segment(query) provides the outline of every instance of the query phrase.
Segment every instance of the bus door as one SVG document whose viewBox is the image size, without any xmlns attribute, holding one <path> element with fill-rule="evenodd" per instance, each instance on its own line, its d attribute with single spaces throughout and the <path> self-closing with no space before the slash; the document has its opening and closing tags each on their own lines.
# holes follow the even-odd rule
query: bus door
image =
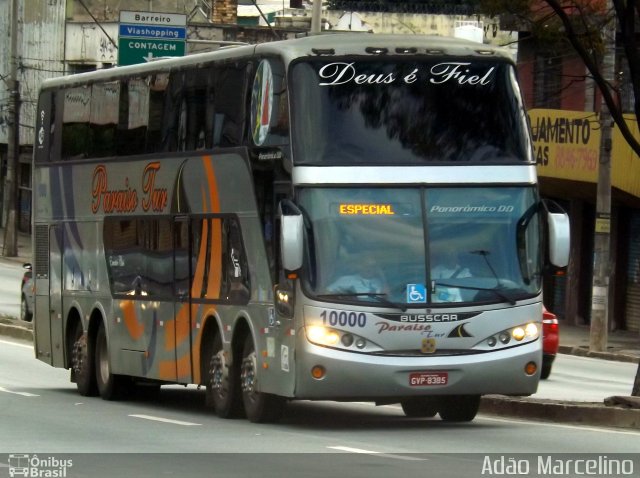
<svg viewBox="0 0 640 478">
<path fill-rule="evenodd" d="M 176 217 L 173 224 L 174 236 L 174 304 L 175 330 L 174 339 L 177 381 L 182 382 L 192 382 L 193 378 L 192 341 L 191 333 L 193 317 L 191 295 L 192 280 L 190 240 L 191 235 L 188 217 Z"/>
</svg>

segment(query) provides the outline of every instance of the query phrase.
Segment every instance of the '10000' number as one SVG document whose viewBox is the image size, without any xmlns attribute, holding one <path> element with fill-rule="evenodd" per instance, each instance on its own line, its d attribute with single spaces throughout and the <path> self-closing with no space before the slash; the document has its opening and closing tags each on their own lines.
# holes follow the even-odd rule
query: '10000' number
<svg viewBox="0 0 640 478">
<path fill-rule="evenodd" d="M 359 312 L 361 313 L 341 311 L 322 311 L 321 314 L 323 325 L 336 326 L 365 327 L 367 320 L 366 313 Z"/>
</svg>

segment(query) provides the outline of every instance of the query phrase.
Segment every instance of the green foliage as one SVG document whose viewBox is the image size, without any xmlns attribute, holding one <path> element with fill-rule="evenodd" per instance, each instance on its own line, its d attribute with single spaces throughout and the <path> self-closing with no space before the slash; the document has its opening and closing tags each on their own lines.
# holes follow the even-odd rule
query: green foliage
<svg viewBox="0 0 640 478">
<path fill-rule="evenodd" d="M 530 32 L 530 40 L 535 41 L 538 49 L 548 52 L 561 51 L 571 46 L 567 36 L 567 27 L 545 0 L 478 0 L 478 9 L 483 14 L 494 17 L 500 17 L 502 23 L 508 23 L 514 30 Z M 561 3 L 565 7 L 572 31 L 585 47 L 596 58 L 602 53 L 603 45 L 601 33 L 606 16 L 601 9 L 601 3 L 576 0 L 569 0 Z"/>
<path fill-rule="evenodd" d="M 478 13 L 478 7 L 481 0 L 328 0 L 327 5 L 329 10 L 346 10 L 368 12 L 392 12 L 397 13 L 436 14 L 469 15 Z"/>
</svg>

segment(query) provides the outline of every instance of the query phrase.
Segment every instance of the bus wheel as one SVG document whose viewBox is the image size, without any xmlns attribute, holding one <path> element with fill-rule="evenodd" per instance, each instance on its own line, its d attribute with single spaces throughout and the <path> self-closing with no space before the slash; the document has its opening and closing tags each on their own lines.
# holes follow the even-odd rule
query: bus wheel
<svg viewBox="0 0 640 478">
<path fill-rule="evenodd" d="M 125 377 L 113 374 L 110 367 L 107 341 L 104 324 L 101 323 L 96 337 L 95 354 L 95 372 L 98 391 L 101 397 L 106 400 L 116 400 L 123 397 L 127 389 L 125 381 Z"/>
<path fill-rule="evenodd" d="M 417 397 L 402 401 L 401 406 L 404 413 L 407 417 L 414 417 L 412 418 L 425 417 L 430 418 L 435 416 L 438 412 L 439 401 L 433 397 Z"/>
<path fill-rule="evenodd" d="M 220 334 L 216 334 L 213 344 L 211 356 L 209 362 L 206 392 L 206 403 L 214 406 L 216 415 L 222 418 L 234 418 L 242 415 L 241 403 L 239 397 L 239 383 L 237 370 L 237 366 L 232 363 L 230 364 L 223 350 L 222 341 Z"/>
<path fill-rule="evenodd" d="M 95 396 L 98 392 L 96 382 L 95 372 L 93 364 L 93 351 L 88 336 L 84 334 L 81 322 L 78 322 L 75 329 L 71 355 L 71 381 L 75 382 L 79 393 L 83 396 Z"/>
<path fill-rule="evenodd" d="M 245 342 L 243 350 L 243 358 L 241 368 L 241 384 L 243 401 L 246 414 L 248 419 L 252 422 L 256 423 L 277 422 L 281 417 L 285 408 L 285 398 L 274 395 L 256 391 L 256 382 L 257 360 L 254 343 L 251 336 L 248 336 Z"/>
<path fill-rule="evenodd" d="M 442 420 L 452 422 L 465 422 L 472 421 L 475 417 L 478 411 L 480 403 L 480 395 L 461 395 L 459 396 L 449 396 L 442 400 L 439 411 L 440 416 Z"/>
</svg>

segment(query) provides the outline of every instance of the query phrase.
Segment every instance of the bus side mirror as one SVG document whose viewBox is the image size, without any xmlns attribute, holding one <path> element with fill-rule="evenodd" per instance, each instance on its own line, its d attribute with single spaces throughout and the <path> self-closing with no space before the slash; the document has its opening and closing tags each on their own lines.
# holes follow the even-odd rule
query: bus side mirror
<svg viewBox="0 0 640 478">
<path fill-rule="evenodd" d="M 294 210 L 289 213 L 285 213 L 281 203 L 281 221 L 280 248 L 282 256 L 282 266 L 287 271 L 297 271 L 302 267 L 303 259 L 303 238 L 304 234 L 303 227 L 304 227 L 302 214 L 291 202 L 290 205 Z"/>
<path fill-rule="evenodd" d="M 567 266 L 569 262 L 570 248 L 570 224 L 568 215 L 565 213 L 547 211 L 547 217 L 549 248 L 549 260 L 552 265 L 562 268 Z"/>
</svg>

